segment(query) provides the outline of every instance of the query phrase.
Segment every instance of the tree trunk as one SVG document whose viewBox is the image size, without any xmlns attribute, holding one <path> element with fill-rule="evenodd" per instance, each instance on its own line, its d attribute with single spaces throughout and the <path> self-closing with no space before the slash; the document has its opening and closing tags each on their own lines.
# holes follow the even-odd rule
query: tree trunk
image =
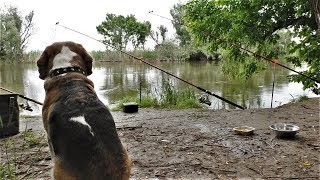
<svg viewBox="0 0 320 180">
<path fill-rule="evenodd" d="M 318 27 L 318 31 L 320 31 L 320 1 L 318 0 L 309 0 L 311 7 L 312 12 L 314 15 L 316 23 Z"/>
</svg>

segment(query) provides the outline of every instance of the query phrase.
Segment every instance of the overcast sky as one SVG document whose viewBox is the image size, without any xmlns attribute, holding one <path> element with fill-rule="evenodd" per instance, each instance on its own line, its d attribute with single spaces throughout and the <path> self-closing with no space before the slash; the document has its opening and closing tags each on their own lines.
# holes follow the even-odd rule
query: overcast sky
<svg viewBox="0 0 320 180">
<path fill-rule="evenodd" d="M 24 16 L 33 9 L 35 13 L 34 18 L 34 23 L 36 27 L 35 35 L 31 39 L 29 46 L 27 50 L 43 50 L 48 45 L 57 41 L 74 41 L 83 44 L 88 51 L 95 50 L 101 50 L 105 49 L 104 45 L 80 35 L 55 25 L 56 22 L 60 22 L 60 24 L 94 37 L 98 39 L 102 39 L 102 36 L 97 33 L 96 28 L 105 18 L 107 13 L 111 13 L 119 15 L 126 15 L 133 14 L 141 22 L 146 21 L 150 21 L 152 25 L 152 29 L 156 29 L 159 25 L 165 25 L 169 31 L 168 33 L 172 38 L 175 32 L 170 21 L 148 13 L 151 9 L 156 14 L 166 17 L 171 18 L 171 16 L 169 12 L 173 5 L 180 2 L 185 2 L 185 0 L 103 0 L 0 0 L 0 9 L 10 5 L 17 6 Z M 152 47 L 150 40 L 146 46 Z"/>
</svg>

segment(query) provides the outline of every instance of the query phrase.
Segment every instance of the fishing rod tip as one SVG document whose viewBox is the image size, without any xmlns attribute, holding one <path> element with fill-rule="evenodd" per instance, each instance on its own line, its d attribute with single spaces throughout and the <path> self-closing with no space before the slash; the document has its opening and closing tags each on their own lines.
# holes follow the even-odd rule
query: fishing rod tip
<svg viewBox="0 0 320 180">
<path fill-rule="evenodd" d="M 56 22 L 55 25 L 59 25 L 59 22 Z"/>
</svg>

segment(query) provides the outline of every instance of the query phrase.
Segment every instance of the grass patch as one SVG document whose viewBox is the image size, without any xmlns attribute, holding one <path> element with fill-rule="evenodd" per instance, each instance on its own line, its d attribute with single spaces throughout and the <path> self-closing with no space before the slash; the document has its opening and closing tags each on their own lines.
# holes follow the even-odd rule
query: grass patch
<svg viewBox="0 0 320 180">
<path fill-rule="evenodd" d="M 0 164 L 0 179 L 3 180 L 8 179 L 13 180 L 17 179 L 16 175 L 15 174 L 15 170 L 14 165 L 7 163 L 4 163 Z"/>
<path fill-rule="evenodd" d="M 42 136 L 38 137 L 37 137 L 33 131 L 29 130 L 25 131 L 24 132 L 23 130 L 22 135 L 24 139 L 24 143 L 25 143 L 24 145 L 28 147 L 33 147 L 38 145 L 41 144 L 42 140 L 43 138 L 44 140 L 44 133 Z"/>
<path fill-rule="evenodd" d="M 6 158 L 6 161 L 2 161 L 1 156 L 0 159 L 0 180 L 8 179 L 13 180 L 17 179 L 16 172 L 17 162 L 16 158 L 17 160 L 16 148 L 15 150 L 16 143 L 17 142 L 13 141 L 9 138 L 10 139 L 5 140 L 3 144 L 4 157 L 2 158 Z M 8 153 L 12 154 L 9 157 Z M 0 152 L 2 149 L 2 147 L 0 147 Z M 12 148 L 13 146 L 13 150 Z M 2 153 L 1 151 L 0 153 Z"/>
<path fill-rule="evenodd" d="M 301 95 L 303 96 L 299 96 L 296 101 L 298 102 L 302 102 L 308 100 L 309 99 L 307 95 Z"/>
<path fill-rule="evenodd" d="M 290 94 L 292 97 L 291 103 L 292 101 L 293 103 L 296 102 L 302 102 L 307 100 L 310 98 L 306 95 L 302 95 L 296 98 L 295 98 Z"/>
<path fill-rule="evenodd" d="M 112 108 L 111 111 L 120 111 L 124 108 L 123 103 L 130 102 L 136 102 L 139 106 L 141 108 L 145 108 L 156 107 L 158 106 L 158 102 L 156 98 L 153 98 L 149 96 L 146 96 L 141 98 L 141 103 L 139 97 L 126 97 L 119 102 L 117 103 L 116 107 Z"/>
<path fill-rule="evenodd" d="M 130 102 L 136 102 L 139 106 L 141 108 L 151 108 L 149 107 L 158 108 L 168 108 L 179 109 L 196 108 L 200 108 L 204 107 L 199 103 L 197 96 L 191 88 L 181 91 L 176 90 L 174 87 L 169 81 L 163 81 L 163 90 L 160 94 L 159 99 L 158 99 L 149 95 L 145 96 L 141 98 L 141 103 L 139 97 L 125 97 L 124 99 L 117 103 L 116 107 L 111 109 L 113 111 L 119 111 L 123 109 L 123 103 Z"/>
</svg>

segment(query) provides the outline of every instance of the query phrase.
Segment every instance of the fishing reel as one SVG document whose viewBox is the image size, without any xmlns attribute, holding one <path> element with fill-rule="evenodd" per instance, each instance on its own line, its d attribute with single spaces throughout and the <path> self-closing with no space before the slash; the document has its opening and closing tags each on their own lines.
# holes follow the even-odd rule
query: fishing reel
<svg viewBox="0 0 320 180">
<path fill-rule="evenodd" d="M 27 100 L 24 105 L 23 103 L 18 105 L 21 107 L 19 108 L 21 108 L 28 111 L 32 112 L 33 110 L 29 104 Z"/>
<path fill-rule="evenodd" d="M 209 99 L 208 95 L 204 96 L 204 95 L 199 98 L 199 102 L 201 103 L 208 104 L 206 105 L 211 106 L 211 101 Z"/>
</svg>

